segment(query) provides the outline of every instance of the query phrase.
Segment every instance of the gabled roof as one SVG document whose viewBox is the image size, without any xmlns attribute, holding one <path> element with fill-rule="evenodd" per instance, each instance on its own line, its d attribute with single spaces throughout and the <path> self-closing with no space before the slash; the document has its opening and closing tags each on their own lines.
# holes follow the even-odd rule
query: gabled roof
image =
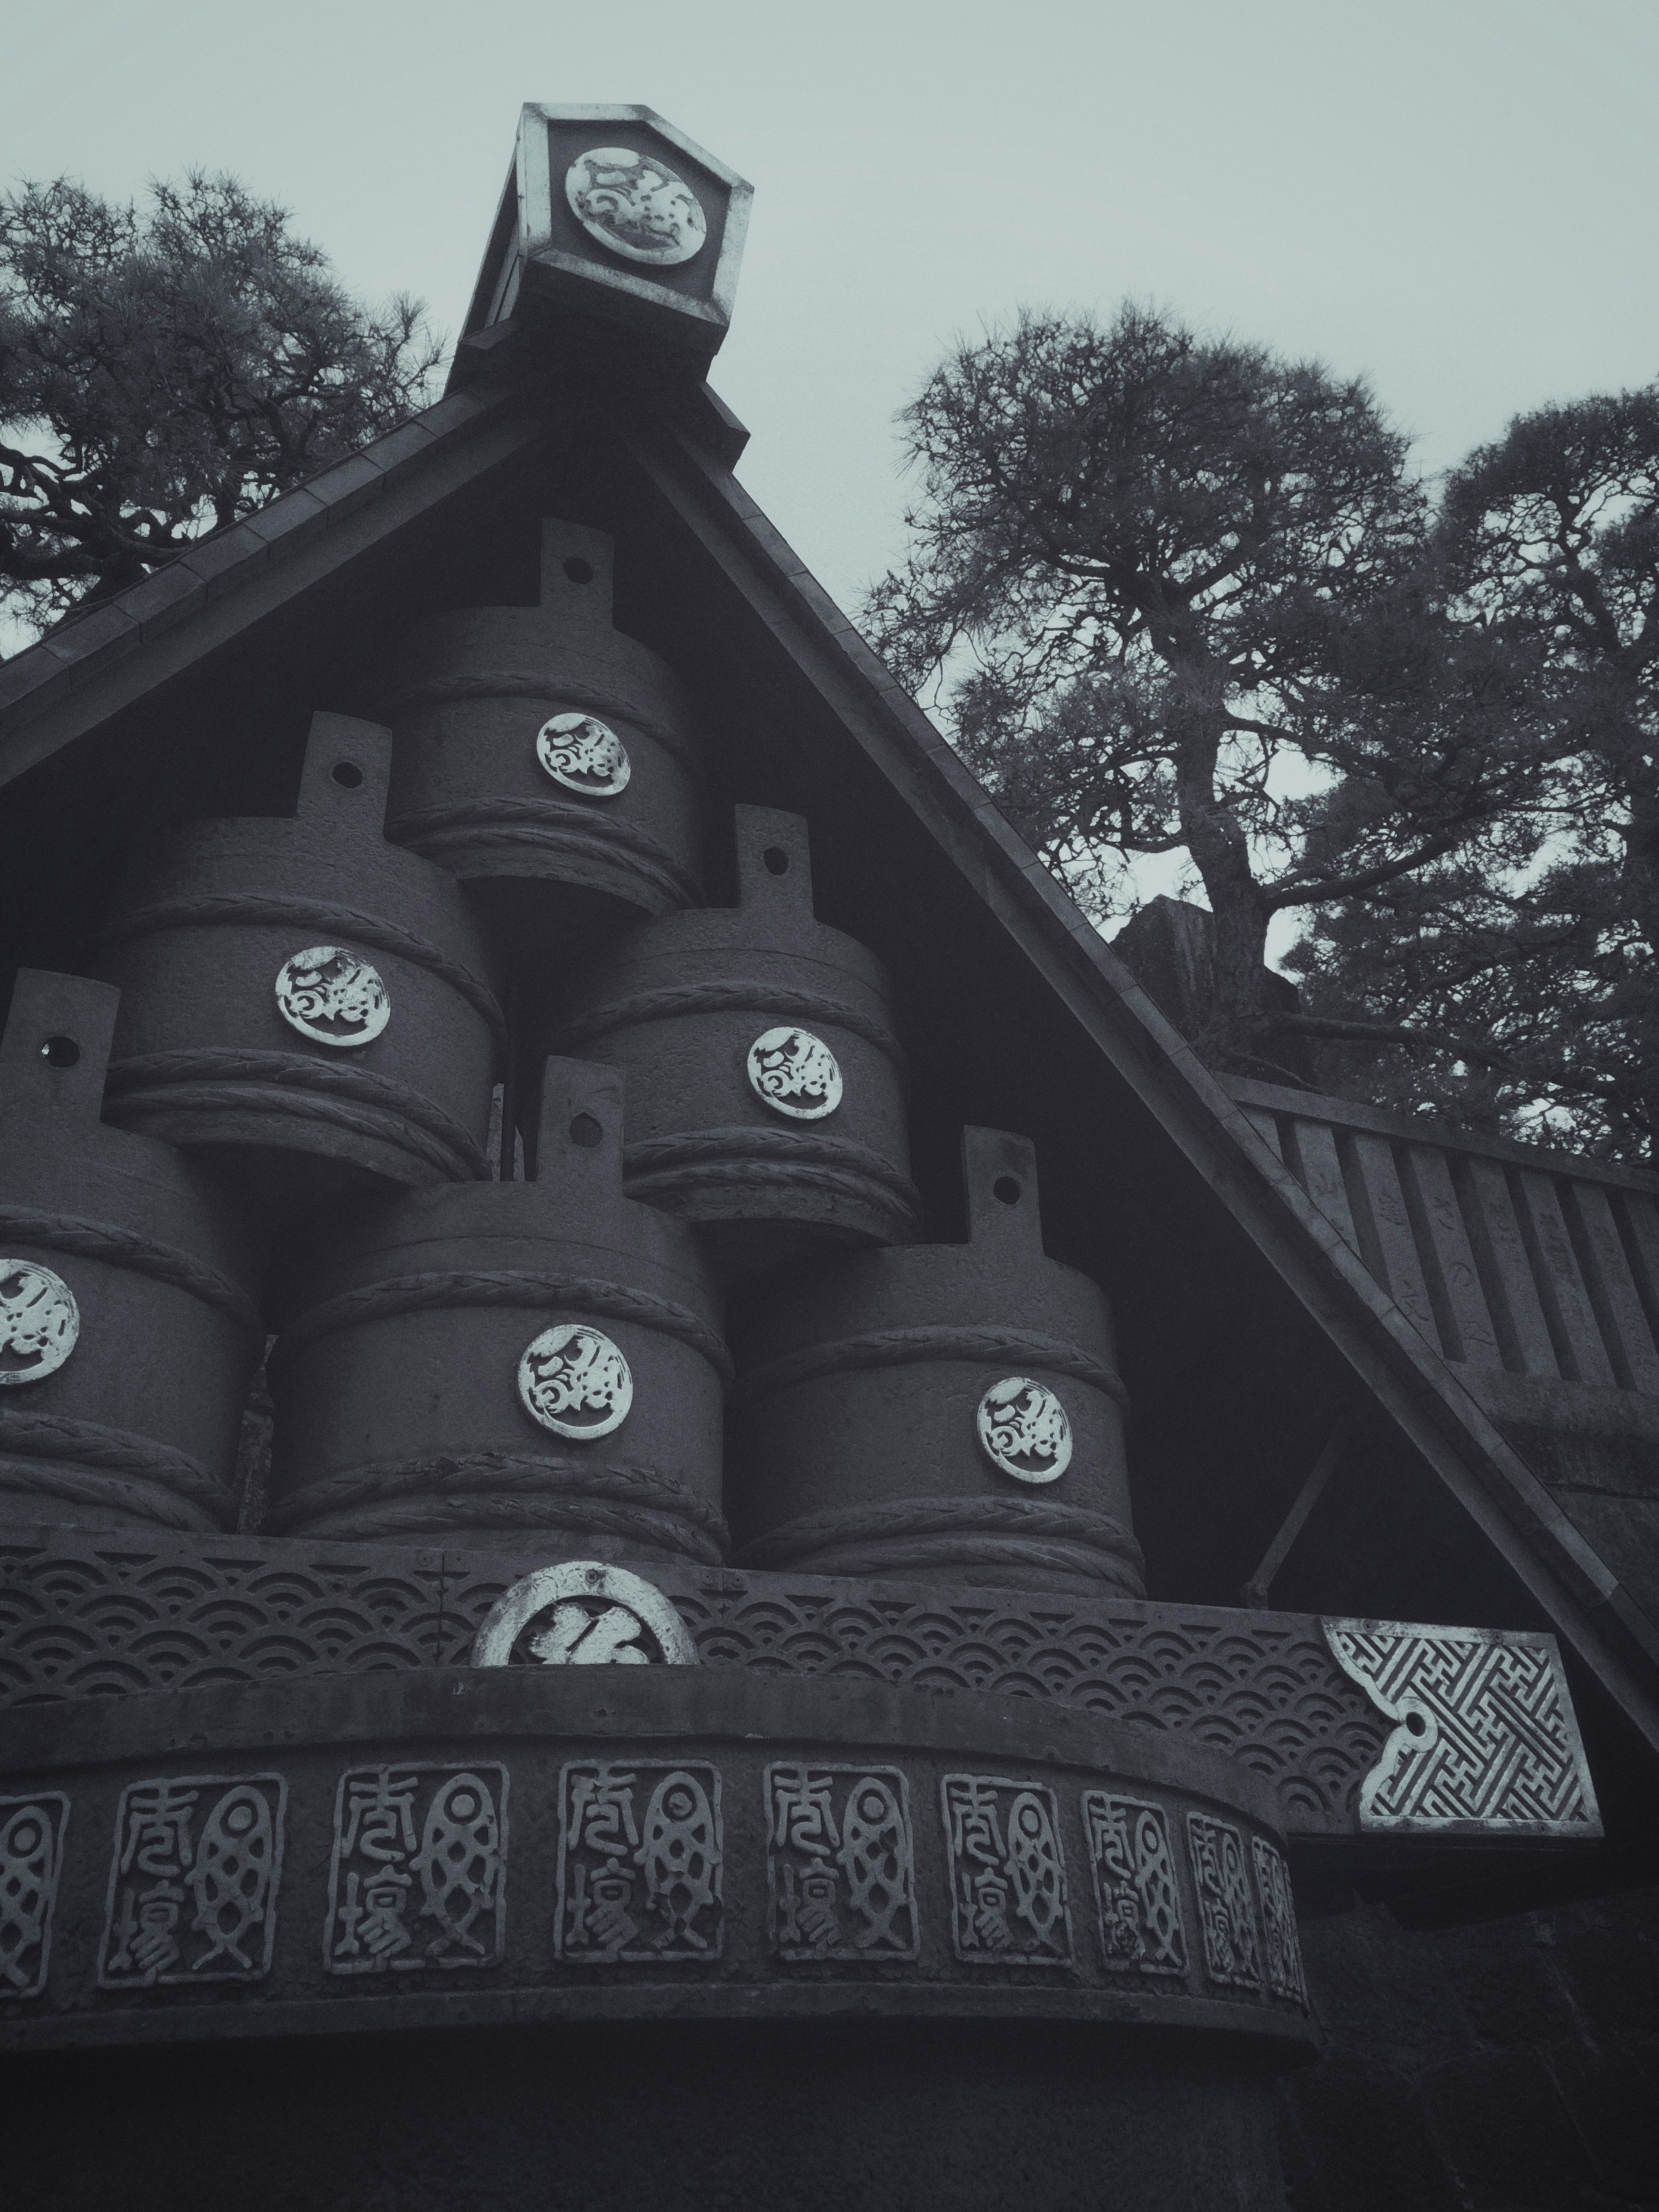
<svg viewBox="0 0 1659 2212">
<path fill-rule="evenodd" d="M 1274 1603 L 1321 1611 L 1557 1630 L 1575 1663 L 1588 1734 L 1632 1728 L 1659 1750 L 1659 1631 L 1434 1344 L 1415 1326 L 1231 1096 L 1210 1075 L 731 475 L 744 434 L 704 386 L 662 398 L 538 379 L 500 330 L 468 346 L 472 380 L 405 425 L 0 666 L 0 921 L 5 959 L 70 969 L 82 962 L 97 882 L 115 852 L 184 815 L 290 806 L 305 724 L 313 707 L 374 715 L 386 638 L 424 607 L 530 599 L 538 519 L 559 513 L 616 533 L 619 623 L 666 654 L 700 694 L 716 738 L 715 798 L 793 807 L 811 818 L 820 915 L 872 945 L 895 970 L 914 1048 L 918 1174 L 934 1236 L 953 1234 L 952 1136 L 963 1120 L 1019 1129 L 1038 1140 L 1048 1249 L 1102 1279 L 1115 1299 L 1134 1412 L 1130 1450 L 1153 1596 L 1235 1603 L 1340 1418 L 1348 1422 L 1345 1458 L 1275 1584 Z"/>
</svg>

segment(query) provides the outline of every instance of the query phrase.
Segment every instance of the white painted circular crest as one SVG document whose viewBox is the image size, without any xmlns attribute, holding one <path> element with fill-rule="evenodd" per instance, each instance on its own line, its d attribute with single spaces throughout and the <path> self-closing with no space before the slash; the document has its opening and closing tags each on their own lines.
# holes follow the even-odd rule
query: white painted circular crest
<svg viewBox="0 0 1659 2212">
<path fill-rule="evenodd" d="M 341 1049 L 368 1045 L 384 1031 L 390 1018 L 390 1000 L 381 976 L 371 963 L 345 948 L 321 944 L 292 954 L 278 971 L 274 988 L 279 1012 L 290 1026 L 314 1042 Z"/>
<path fill-rule="evenodd" d="M 596 1438 L 613 1432 L 627 1419 L 633 1401 L 633 1381 L 628 1362 L 618 1346 L 601 1332 L 582 1324 L 565 1323 L 550 1328 L 536 1337 L 525 1350 L 518 1367 L 518 1388 L 522 1402 L 533 1419 L 552 1432 L 574 1439 Z"/>
<path fill-rule="evenodd" d="M 698 1664 L 696 1646 L 673 1605 L 656 1587 L 630 1571 L 597 1562 L 575 1560 L 538 1571 L 507 1589 L 486 1617 L 473 1644 L 471 1662 L 476 1666 L 507 1666 L 524 1631 L 544 1613 L 550 1616 L 548 1625 L 529 1641 L 527 1651 L 543 1664 Z"/>
<path fill-rule="evenodd" d="M 0 1387 L 21 1386 L 40 1379 L 60 1368 L 76 1348 L 81 1327 L 78 1305 L 68 1285 L 56 1273 L 37 1263 L 10 1258 L 0 1258 Z"/>
<path fill-rule="evenodd" d="M 1003 1472 L 1021 1482 L 1040 1485 L 1054 1481 L 1065 1473 L 1073 1455 L 1073 1433 L 1064 1407 L 1054 1392 L 1030 1377 L 1010 1376 L 992 1385 L 982 1395 L 975 1414 L 979 1440 L 988 1458 Z"/>
<path fill-rule="evenodd" d="M 625 148 L 601 147 L 584 152 L 571 162 L 565 177 L 565 194 L 570 209 L 589 236 L 609 251 L 634 262 L 664 267 L 681 265 L 696 257 L 706 242 L 708 226 L 705 210 L 693 189 L 659 158 Z"/>
<path fill-rule="evenodd" d="M 572 712 L 554 716 L 543 725 L 535 740 L 538 757 L 545 772 L 564 788 L 586 797 L 607 799 L 619 795 L 629 784 L 632 767 L 623 742 L 611 727 L 594 717 Z"/>
<path fill-rule="evenodd" d="M 828 1044 L 802 1028 L 782 1026 L 769 1030 L 755 1040 L 746 1058 L 750 1085 L 763 1103 L 777 1113 L 793 1119 L 817 1120 L 834 1113 L 842 1100 L 843 1085 L 840 1066 Z"/>
</svg>

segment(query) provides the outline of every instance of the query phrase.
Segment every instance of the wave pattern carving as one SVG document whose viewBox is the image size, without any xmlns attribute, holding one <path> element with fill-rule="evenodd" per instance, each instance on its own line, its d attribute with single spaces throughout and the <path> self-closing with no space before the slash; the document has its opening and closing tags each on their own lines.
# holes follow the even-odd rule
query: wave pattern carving
<svg viewBox="0 0 1659 2212">
<path fill-rule="evenodd" d="M 651 1565 L 647 1572 L 678 1607 L 705 1665 L 855 1680 L 942 1694 L 975 1692 L 1052 1698 L 1138 1728 L 1182 1731 L 1250 1766 L 1276 1786 L 1292 1834 L 1353 1833 L 1359 1785 L 1379 1759 L 1390 1724 L 1334 1661 L 1316 1617 L 1133 1601 L 972 1593 L 797 1575 Z M 0 1538 L 0 1706 L 306 1675 L 466 1664 L 474 1635 L 499 1595 L 548 1558 L 268 1537 L 82 1537 L 45 1529 Z"/>
</svg>

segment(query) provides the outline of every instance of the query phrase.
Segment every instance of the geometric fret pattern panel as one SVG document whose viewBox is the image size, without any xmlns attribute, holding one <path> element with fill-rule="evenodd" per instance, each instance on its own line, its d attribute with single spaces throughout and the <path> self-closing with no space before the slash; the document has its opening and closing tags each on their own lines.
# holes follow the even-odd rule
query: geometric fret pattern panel
<svg viewBox="0 0 1659 2212">
<path fill-rule="evenodd" d="M 1408 1833 L 1595 1836 L 1601 1832 L 1594 1790 L 1553 1639 L 1548 1636 L 1327 1619 L 1324 1629 L 1334 1656 L 1396 1725 L 1359 1794 L 1361 1829 Z"/>
</svg>

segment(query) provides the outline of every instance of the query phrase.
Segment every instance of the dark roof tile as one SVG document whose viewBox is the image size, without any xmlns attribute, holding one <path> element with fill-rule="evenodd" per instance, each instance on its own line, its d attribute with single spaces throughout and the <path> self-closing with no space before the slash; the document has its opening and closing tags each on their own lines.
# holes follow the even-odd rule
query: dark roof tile
<svg viewBox="0 0 1659 2212">
<path fill-rule="evenodd" d="M 0 664 L 0 713 L 63 671 L 63 662 L 44 653 L 39 645 L 25 648 Z"/>
<path fill-rule="evenodd" d="M 412 419 L 424 428 L 435 438 L 441 438 L 465 426 L 490 406 L 491 399 L 471 391 L 458 391 L 450 393 Z"/>
<path fill-rule="evenodd" d="M 369 497 L 376 495 L 385 488 L 386 473 L 365 451 L 350 455 L 309 481 L 305 489 L 328 508 L 331 521 Z"/>
<path fill-rule="evenodd" d="M 434 432 L 426 427 L 422 418 L 414 418 L 369 445 L 365 453 L 387 477 L 419 459 L 436 441 Z"/>
<path fill-rule="evenodd" d="M 136 644 L 140 635 L 139 624 L 118 600 L 105 602 L 73 619 L 40 641 L 40 650 L 66 665 L 79 662 L 95 653 L 115 653 L 122 641 Z"/>
<path fill-rule="evenodd" d="M 268 557 L 268 544 L 243 521 L 198 541 L 176 564 L 185 572 L 194 574 L 206 585 L 210 598 L 263 564 Z"/>
<path fill-rule="evenodd" d="M 296 532 L 325 526 L 328 511 L 326 504 L 307 487 L 299 487 L 281 495 L 269 506 L 246 518 L 243 526 L 267 544 L 280 539 L 293 540 Z"/>
<path fill-rule="evenodd" d="M 142 625 L 148 635 L 153 635 L 183 617 L 190 610 L 191 602 L 204 591 L 204 580 L 196 570 L 185 567 L 181 561 L 172 561 L 120 594 L 119 606 Z"/>
</svg>

